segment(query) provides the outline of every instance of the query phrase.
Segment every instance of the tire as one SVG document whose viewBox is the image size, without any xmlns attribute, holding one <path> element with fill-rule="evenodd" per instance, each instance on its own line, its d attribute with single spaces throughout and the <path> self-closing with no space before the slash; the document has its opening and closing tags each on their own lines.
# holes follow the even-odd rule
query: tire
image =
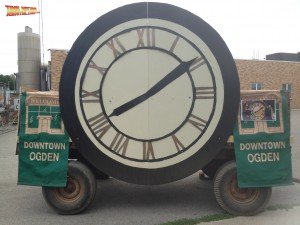
<svg viewBox="0 0 300 225">
<path fill-rule="evenodd" d="M 216 199 L 218 203 L 224 210 L 233 215 L 242 216 L 250 216 L 255 215 L 263 211 L 265 207 L 269 201 L 271 196 L 271 187 L 263 188 L 239 188 L 237 182 L 236 167 L 236 163 L 233 161 L 229 161 L 220 167 L 215 176 L 214 181 L 214 192 Z"/>
<path fill-rule="evenodd" d="M 62 188 L 58 187 L 57 188 L 47 187 L 43 187 L 42 190 L 43 196 L 46 201 L 57 213 L 69 215 L 73 214 L 77 214 L 83 211 L 90 205 L 94 198 L 97 190 L 96 185 L 96 181 L 94 175 L 88 167 L 82 163 L 77 161 L 70 161 L 68 165 L 68 175 L 67 186 Z"/>
</svg>

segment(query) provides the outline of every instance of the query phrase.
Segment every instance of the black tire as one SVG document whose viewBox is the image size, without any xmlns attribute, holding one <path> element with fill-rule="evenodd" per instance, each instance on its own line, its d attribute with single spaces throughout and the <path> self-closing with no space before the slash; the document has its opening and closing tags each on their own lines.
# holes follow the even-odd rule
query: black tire
<svg viewBox="0 0 300 225">
<path fill-rule="evenodd" d="M 236 167 L 236 163 L 233 161 L 229 161 L 220 167 L 215 176 L 214 181 L 214 192 L 216 199 L 218 203 L 224 210 L 233 215 L 242 216 L 250 216 L 255 215 L 263 211 L 265 207 L 269 201 L 271 196 L 271 187 L 263 188 L 239 188 L 237 182 Z"/>
<path fill-rule="evenodd" d="M 60 214 L 77 214 L 83 211 L 90 205 L 94 198 L 97 190 L 96 185 L 96 181 L 94 175 L 88 167 L 82 163 L 77 161 L 70 161 L 68 167 L 68 175 L 67 186 L 60 188 L 44 187 L 42 188 L 43 196 L 46 201 L 54 210 Z"/>
</svg>

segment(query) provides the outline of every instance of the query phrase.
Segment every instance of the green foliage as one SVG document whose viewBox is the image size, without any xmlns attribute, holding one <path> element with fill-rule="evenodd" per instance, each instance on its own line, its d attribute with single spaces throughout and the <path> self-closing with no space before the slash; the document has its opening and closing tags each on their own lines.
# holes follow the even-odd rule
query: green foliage
<svg viewBox="0 0 300 225">
<path fill-rule="evenodd" d="M 223 220 L 228 219 L 236 217 L 227 213 L 223 213 L 225 214 L 216 214 L 205 216 L 198 218 L 190 219 L 186 219 L 186 218 L 168 222 L 161 224 L 158 225 L 193 225 L 200 224 L 204 222 L 210 222 Z M 286 205 L 278 204 L 280 205 L 275 205 L 267 207 L 266 210 L 270 211 L 281 210 L 285 210 L 287 211 L 294 208 L 295 206 L 299 206 L 299 204 L 294 204 Z"/>
<path fill-rule="evenodd" d="M 235 216 L 226 213 L 224 214 L 217 214 L 205 216 L 199 218 L 189 219 L 182 219 L 169 222 L 161 224 L 159 225 L 195 225 L 204 222 L 209 222 L 216 221 L 233 218 Z"/>
<path fill-rule="evenodd" d="M 16 79 L 15 75 L 4 75 L 0 74 L 0 83 L 5 83 L 7 87 L 7 85 L 9 85 L 9 89 L 11 90 L 15 90 L 15 88 L 16 84 L 15 86 Z"/>
</svg>

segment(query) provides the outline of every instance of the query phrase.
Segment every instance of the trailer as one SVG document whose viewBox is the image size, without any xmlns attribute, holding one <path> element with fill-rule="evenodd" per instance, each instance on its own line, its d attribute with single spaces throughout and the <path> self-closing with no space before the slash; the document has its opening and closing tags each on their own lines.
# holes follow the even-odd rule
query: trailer
<svg viewBox="0 0 300 225">
<path fill-rule="evenodd" d="M 289 117 L 289 104 L 284 92 L 267 90 L 261 91 L 240 91 L 237 69 L 231 54 L 225 43 L 216 31 L 196 15 L 177 7 L 161 3 L 135 3 L 114 10 L 100 17 L 84 30 L 74 43 L 64 64 L 60 84 L 59 93 L 51 92 L 24 92 L 20 99 L 19 146 L 19 184 L 42 186 L 44 198 L 49 205 L 60 214 L 76 214 L 85 210 L 94 199 L 96 192 L 96 179 L 106 179 L 110 177 L 131 183 L 143 185 L 154 185 L 167 183 L 182 179 L 200 170 L 213 180 L 216 200 L 223 209 L 234 215 L 254 215 L 262 211 L 270 199 L 272 186 L 287 185 L 291 184 L 291 157 Z"/>
</svg>

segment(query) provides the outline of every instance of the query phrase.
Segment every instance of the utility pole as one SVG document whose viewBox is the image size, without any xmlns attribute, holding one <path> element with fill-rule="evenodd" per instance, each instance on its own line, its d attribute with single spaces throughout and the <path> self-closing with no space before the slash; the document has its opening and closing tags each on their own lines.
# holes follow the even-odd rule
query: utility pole
<svg viewBox="0 0 300 225">
<path fill-rule="evenodd" d="M 0 82 L 0 87 L 2 87 L 3 95 L 3 106 L 7 105 L 6 104 L 6 83 L 2 82 Z"/>
</svg>

